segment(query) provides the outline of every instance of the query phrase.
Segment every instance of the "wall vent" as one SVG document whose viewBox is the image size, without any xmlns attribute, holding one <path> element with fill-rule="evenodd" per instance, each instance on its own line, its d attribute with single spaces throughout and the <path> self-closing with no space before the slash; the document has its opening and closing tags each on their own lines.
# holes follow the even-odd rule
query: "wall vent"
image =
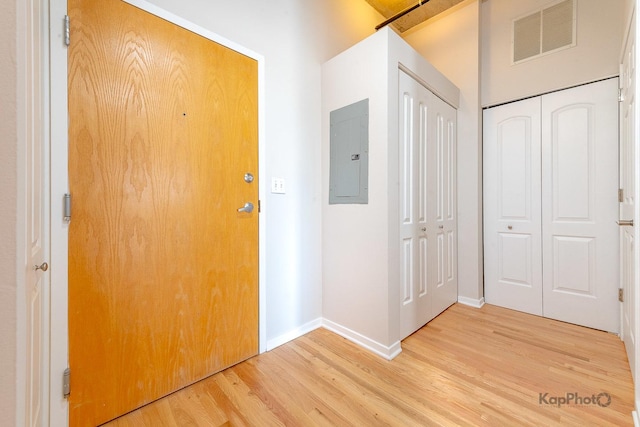
<svg viewBox="0 0 640 427">
<path fill-rule="evenodd" d="M 514 64 L 576 45 L 576 9 L 575 0 L 563 0 L 533 13 L 528 14 L 513 21 L 512 46 L 512 63 Z"/>
</svg>

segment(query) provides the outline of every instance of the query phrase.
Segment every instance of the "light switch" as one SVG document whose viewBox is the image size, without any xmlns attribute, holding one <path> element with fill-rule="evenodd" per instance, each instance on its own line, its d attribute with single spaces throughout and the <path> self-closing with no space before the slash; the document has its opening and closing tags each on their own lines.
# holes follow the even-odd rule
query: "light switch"
<svg viewBox="0 0 640 427">
<path fill-rule="evenodd" d="M 285 179 L 284 178 L 280 178 L 272 177 L 272 183 L 271 192 L 275 194 L 285 194 L 286 192 L 285 183 Z"/>
</svg>

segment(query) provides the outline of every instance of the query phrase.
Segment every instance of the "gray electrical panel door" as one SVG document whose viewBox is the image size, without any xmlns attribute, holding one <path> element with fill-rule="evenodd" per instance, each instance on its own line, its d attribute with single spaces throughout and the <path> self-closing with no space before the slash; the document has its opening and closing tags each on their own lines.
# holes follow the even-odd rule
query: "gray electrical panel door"
<svg viewBox="0 0 640 427">
<path fill-rule="evenodd" d="M 355 103 L 330 112 L 330 175 L 329 204 L 368 204 L 368 138 L 369 100 L 365 99 Z"/>
</svg>

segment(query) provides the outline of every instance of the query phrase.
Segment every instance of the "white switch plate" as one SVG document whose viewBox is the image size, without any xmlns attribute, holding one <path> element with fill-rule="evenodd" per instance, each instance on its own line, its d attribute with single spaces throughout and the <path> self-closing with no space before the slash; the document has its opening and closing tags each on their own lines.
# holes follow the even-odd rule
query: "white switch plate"
<svg viewBox="0 0 640 427">
<path fill-rule="evenodd" d="M 275 194 L 285 194 L 286 192 L 285 183 L 285 179 L 284 178 L 280 178 L 272 177 L 272 181 L 271 192 Z"/>
</svg>

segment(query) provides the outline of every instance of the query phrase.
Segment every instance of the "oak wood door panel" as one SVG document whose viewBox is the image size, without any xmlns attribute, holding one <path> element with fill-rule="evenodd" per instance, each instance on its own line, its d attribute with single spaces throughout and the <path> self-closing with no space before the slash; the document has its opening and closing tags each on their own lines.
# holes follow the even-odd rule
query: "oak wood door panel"
<svg viewBox="0 0 640 427">
<path fill-rule="evenodd" d="M 70 425 L 98 425 L 258 353 L 258 213 L 238 213 L 246 201 L 258 205 L 258 182 L 247 183 L 243 178 L 247 171 L 257 177 L 257 63 L 249 58 L 118 0 L 69 0 L 72 41 L 69 51 L 70 185 L 74 203 L 69 240 L 69 334 L 71 378 Z"/>
</svg>

